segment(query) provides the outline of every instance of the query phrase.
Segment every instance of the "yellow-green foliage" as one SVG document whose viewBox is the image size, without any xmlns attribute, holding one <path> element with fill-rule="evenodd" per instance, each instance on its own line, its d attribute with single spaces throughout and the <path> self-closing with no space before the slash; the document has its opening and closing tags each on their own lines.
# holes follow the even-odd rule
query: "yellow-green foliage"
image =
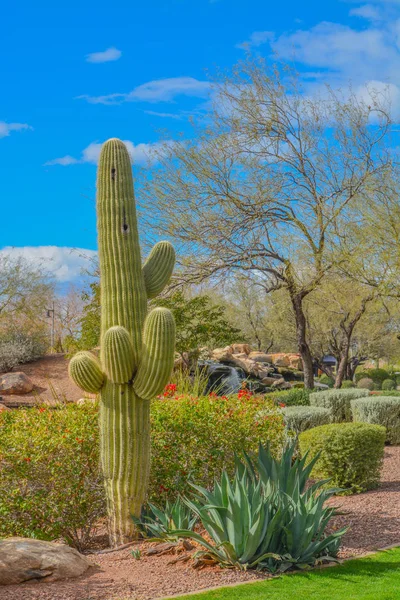
<svg viewBox="0 0 400 600">
<path fill-rule="evenodd" d="M 98 403 L 87 402 L 82 407 L 72 403 L 54 410 L 47 407 L 0 412 L 0 536 L 38 537 L 44 539 L 66 538 L 68 542 L 80 549 L 89 546 L 95 526 L 106 514 L 106 502 L 99 462 L 99 438 Z M 151 408 L 152 444 L 152 471 L 149 499 L 157 503 L 166 498 L 175 499 L 177 492 L 190 493 L 189 479 L 209 488 L 225 468 L 233 474 L 235 453 L 240 454 L 244 451 L 257 452 L 259 440 L 269 444 L 274 453 L 279 454 L 284 438 L 283 419 L 278 408 L 260 397 L 240 398 L 233 396 L 228 399 L 210 397 L 155 400 Z M 263 417 L 258 416 L 262 407 L 265 412 Z"/>
<path fill-rule="evenodd" d="M 310 459 L 320 452 L 320 457 L 313 470 L 312 476 L 318 479 L 330 479 L 329 485 L 341 487 L 348 493 L 360 492 L 377 487 L 379 482 L 380 470 L 383 457 L 386 432 L 385 428 L 379 425 L 374 425 L 363 423 L 334 423 L 310 429 L 300 434 L 299 439 L 299 445 L 302 456 L 308 451 Z"/>
<path fill-rule="evenodd" d="M 62 537 L 82 551 L 89 543 L 94 529 L 107 510 L 99 461 L 98 428 L 98 407 L 87 401 L 83 406 L 68 404 L 56 409 L 42 407 L 0 412 L 0 536 L 18 536 L 52 540 Z"/>
</svg>

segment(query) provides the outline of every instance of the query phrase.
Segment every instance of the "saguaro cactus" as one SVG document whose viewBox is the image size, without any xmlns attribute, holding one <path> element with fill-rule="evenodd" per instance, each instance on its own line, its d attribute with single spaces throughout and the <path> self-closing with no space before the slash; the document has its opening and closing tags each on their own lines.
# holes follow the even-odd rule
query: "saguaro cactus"
<svg viewBox="0 0 400 600">
<path fill-rule="evenodd" d="M 162 391 L 171 373 L 174 358 L 175 324 L 171 312 L 159 307 L 147 314 L 147 300 L 159 294 L 170 279 L 175 261 L 175 251 L 169 242 L 160 242 L 155 245 L 142 268 L 130 158 L 124 143 L 117 139 L 110 139 L 104 144 L 101 152 L 97 182 L 97 211 L 101 305 L 101 341 L 100 362 L 91 352 L 80 352 L 70 361 L 70 376 L 83 391 L 100 393 L 101 462 L 104 475 L 112 544 L 117 545 L 133 537 L 135 529 L 130 515 L 138 516 L 147 492 L 150 462 L 150 400 Z"/>
</svg>

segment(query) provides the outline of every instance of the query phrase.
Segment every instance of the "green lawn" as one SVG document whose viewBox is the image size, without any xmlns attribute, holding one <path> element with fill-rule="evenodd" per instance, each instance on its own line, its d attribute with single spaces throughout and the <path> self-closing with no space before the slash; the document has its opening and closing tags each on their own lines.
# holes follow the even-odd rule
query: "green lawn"
<svg viewBox="0 0 400 600">
<path fill-rule="evenodd" d="M 365 558 L 350 561 L 335 567 L 294 574 L 284 575 L 278 578 L 252 584 L 216 590 L 187 596 L 179 596 L 183 600 L 314 600 L 400 600 L 400 548 L 378 553 Z"/>
</svg>

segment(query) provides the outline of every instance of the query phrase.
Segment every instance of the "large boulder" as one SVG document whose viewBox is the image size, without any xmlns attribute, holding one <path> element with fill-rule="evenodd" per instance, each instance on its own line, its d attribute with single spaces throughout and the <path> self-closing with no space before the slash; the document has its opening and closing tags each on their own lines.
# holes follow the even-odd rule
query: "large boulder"
<svg viewBox="0 0 400 600">
<path fill-rule="evenodd" d="M 1 403 L 0 404 L 0 413 L 4 411 L 7 411 L 12 410 L 10 408 Z"/>
<path fill-rule="evenodd" d="M 271 364 L 272 361 L 270 359 L 271 355 L 269 354 L 264 353 L 255 351 L 251 352 L 250 351 L 249 358 L 257 362 Z"/>
<path fill-rule="evenodd" d="M 0 376 L 0 394 L 7 395 L 21 395 L 29 393 L 33 390 L 33 384 L 29 377 L 25 373 L 21 372 L 12 372 Z"/>
<path fill-rule="evenodd" d="M 251 346 L 248 344 L 243 344 L 234 344 L 231 346 L 233 354 L 239 354 L 243 353 L 247 355 L 249 355 L 251 351 Z"/>
<path fill-rule="evenodd" d="M 0 585 L 17 584 L 32 580 L 53 581 L 69 578 L 77 577 L 85 573 L 91 565 L 87 558 L 74 549 L 66 545 L 27 538 L 11 538 L 0 541 Z"/>
<path fill-rule="evenodd" d="M 268 362 L 270 362 L 276 366 L 283 367 L 288 367 L 293 368 L 298 370 L 302 370 L 302 363 L 301 358 L 299 354 L 291 353 L 274 353 L 265 355 L 269 358 Z"/>
<path fill-rule="evenodd" d="M 220 362 L 232 362 L 232 346 L 228 346 L 224 348 L 218 348 L 213 350 L 211 355 L 212 359 L 217 361 Z"/>
</svg>

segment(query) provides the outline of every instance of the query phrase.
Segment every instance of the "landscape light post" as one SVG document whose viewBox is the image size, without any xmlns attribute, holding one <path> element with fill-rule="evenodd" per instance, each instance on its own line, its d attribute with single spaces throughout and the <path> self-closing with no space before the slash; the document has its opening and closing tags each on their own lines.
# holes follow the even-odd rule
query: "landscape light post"
<svg viewBox="0 0 400 600">
<path fill-rule="evenodd" d="M 47 309 L 47 318 L 52 318 L 51 333 L 51 347 L 52 351 L 54 351 L 55 337 L 55 304 L 54 300 L 53 300 L 51 309 Z"/>
</svg>

